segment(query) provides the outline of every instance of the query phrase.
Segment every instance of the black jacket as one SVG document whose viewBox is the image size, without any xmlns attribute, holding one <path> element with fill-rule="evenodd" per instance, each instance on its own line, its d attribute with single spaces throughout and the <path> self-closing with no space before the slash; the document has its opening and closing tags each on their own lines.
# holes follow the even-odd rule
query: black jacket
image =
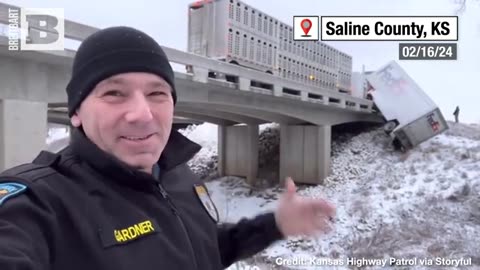
<svg viewBox="0 0 480 270">
<path fill-rule="evenodd" d="M 200 147 L 173 129 L 169 141 L 159 161 L 160 175 L 157 180 L 151 175 L 132 169 L 99 149 L 79 131 L 73 132 L 70 145 L 58 154 L 42 152 L 32 164 L 25 164 L 6 171 L 0 175 L 0 183 L 18 183 L 26 186 L 26 190 L 4 200 L 0 207 L 0 270 L 22 269 L 55 270 L 116 269 L 156 269 L 195 269 L 202 270 L 226 268 L 236 261 L 253 255 L 283 237 L 277 227 L 272 213 L 265 213 L 253 219 L 242 219 L 238 224 L 217 224 L 204 207 L 194 190 L 194 185 L 200 181 L 187 167 L 186 162 L 199 151 Z"/>
</svg>

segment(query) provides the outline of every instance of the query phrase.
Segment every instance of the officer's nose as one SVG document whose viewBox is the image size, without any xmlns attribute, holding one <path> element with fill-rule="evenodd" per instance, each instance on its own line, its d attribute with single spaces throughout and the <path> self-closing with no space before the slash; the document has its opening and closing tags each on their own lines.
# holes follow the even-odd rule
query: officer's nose
<svg viewBox="0 0 480 270">
<path fill-rule="evenodd" d="M 147 122 L 152 121 L 153 117 L 149 102 L 143 93 L 135 93 L 134 96 L 133 94 L 129 103 L 129 109 L 126 115 L 126 120 L 129 122 Z"/>
</svg>

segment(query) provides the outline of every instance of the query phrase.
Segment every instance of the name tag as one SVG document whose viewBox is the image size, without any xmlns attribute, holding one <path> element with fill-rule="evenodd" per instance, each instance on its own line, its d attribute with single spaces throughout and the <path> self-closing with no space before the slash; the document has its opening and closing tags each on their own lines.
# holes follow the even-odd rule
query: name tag
<svg viewBox="0 0 480 270">
<path fill-rule="evenodd" d="M 124 244 L 135 240 L 149 235 L 154 234 L 160 231 L 159 227 L 155 220 L 151 219 L 147 219 L 141 221 L 137 223 L 133 223 L 126 226 L 107 226 L 110 228 L 102 228 L 100 231 L 100 237 L 105 248 L 110 246 Z"/>
</svg>

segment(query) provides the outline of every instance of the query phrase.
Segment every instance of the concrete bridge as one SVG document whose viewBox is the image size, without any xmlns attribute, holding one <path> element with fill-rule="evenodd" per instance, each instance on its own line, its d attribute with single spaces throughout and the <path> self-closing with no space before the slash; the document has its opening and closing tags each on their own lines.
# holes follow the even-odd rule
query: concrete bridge
<svg viewBox="0 0 480 270">
<path fill-rule="evenodd" d="M 218 141 L 219 169 L 220 175 L 232 175 L 243 176 L 252 181 L 256 178 L 258 171 L 258 124 L 273 122 L 281 124 L 280 169 L 280 180 L 289 175 L 299 182 L 310 183 L 320 183 L 330 173 L 330 160 L 331 126 L 352 122 L 382 122 L 382 116 L 372 112 L 372 101 L 333 91 L 314 87 L 307 83 L 301 84 L 271 75 L 170 48 L 163 47 L 170 61 L 185 66 L 185 71 L 175 71 L 178 101 L 174 116 L 213 123 L 219 126 Z M 0 36 L 0 122 L 0 170 L 32 159 L 38 151 L 45 148 L 45 137 L 48 118 L 48 108 L 59 108 L 66 107 L 66 88 L 75 51 L 70 50 L 56 51 L 8 51 L 8 37 Z M 65 20 L 65 38 L 81 41 L 99 29 L 93 27 Z M 0 24 L 8 24 L 8 9 L 17 7 L 0 3 Z"/>
</svg>

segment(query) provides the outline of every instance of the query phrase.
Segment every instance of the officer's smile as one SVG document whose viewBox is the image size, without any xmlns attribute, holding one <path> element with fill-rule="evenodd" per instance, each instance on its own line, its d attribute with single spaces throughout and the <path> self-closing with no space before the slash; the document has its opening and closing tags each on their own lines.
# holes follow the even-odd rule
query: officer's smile
<svg viewBox="0 0 480 270">
<path fill-rule="evenodd" d="M 145 136 L 120 136 L 121 141 L 131 145 L 140 146 L 138 145 L 157 143 L 154 141 L 157 134 L 158 133 L 152 133 Z"/>
<path fill-rule="evenodd" d="M 124 139 L 132 141 L 142 141 L 147 139 L 153 136 L 154 135 L 153 133 L 145 136 L 121 136 L 122 139 Z"/>
</svg>

